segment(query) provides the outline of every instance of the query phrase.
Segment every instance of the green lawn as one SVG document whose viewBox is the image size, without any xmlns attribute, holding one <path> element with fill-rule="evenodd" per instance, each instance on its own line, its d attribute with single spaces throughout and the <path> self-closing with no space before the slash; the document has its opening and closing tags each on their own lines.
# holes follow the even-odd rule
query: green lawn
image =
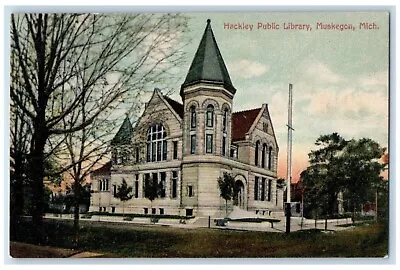
<svg viewBox="0 0 400 270">
<path fill-rule="evenodd" d="M 159 226 L 139 226 L 128 224 L 108 224 L 85 221 L 81 222 L 82 226 L 80 234 L 80 250 L 104 253 L 106 257 L 137 257 L 168 258 L 237 257 L 324 257 L 382 257 L 388 254 L 388 238 L 387 227 L 381 224 L 374 224 L 367 226 L 361 226 L 351 230 L 333 233 L 324 233 L 314 230 L 298 232 L 293 232 L 288 235 L 283 233 L 259 232 L 251 232 L 211 229 L 182 229 Z M 48 245 L 68 248 L 72 248 L 71 222 L 53 221 L 45 221 Z M 28 222 L 24 222 L 19 228 L 15 228 L 18 232 L 15 237 L 11 237 L 12 241 L 31 242 L 33 238 L 30 231 Z"/>
</svg>

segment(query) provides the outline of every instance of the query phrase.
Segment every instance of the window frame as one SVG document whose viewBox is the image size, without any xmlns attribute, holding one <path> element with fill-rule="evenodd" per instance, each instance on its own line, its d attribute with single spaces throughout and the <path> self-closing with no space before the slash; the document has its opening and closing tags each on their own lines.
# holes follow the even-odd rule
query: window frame
<svg viewBox="0 0 400 270">
<path fill-rule="evenodd" d="M 214 106 L 210 104 L 207 106 L 206 115 L 206 126 L 207 128 L 211 128 L 214 127 Z"/>
<path fill-rule="evenodd" d="M 149 127 L 147 132 L 146 151 L 146 162 L 153 162 L 166 161 L 167 159 L 168 148 L 167 135 L 164 125 L 160 124 L 156 124 Z"/>
<path fill-rule="evenodd" d="M 213 134 L 206 134 L 206 153 L 208 154 L 212 154 L 213 152 Z"/>
</svg>

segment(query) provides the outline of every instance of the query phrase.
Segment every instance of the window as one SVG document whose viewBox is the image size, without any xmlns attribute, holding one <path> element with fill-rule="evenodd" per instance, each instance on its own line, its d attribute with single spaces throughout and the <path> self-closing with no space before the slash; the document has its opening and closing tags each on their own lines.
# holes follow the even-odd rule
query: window
<svg viewBox="0 0 400 270">
<path fill-rule="evenodd" d="M 147 138 L 147 162 L 162 161 L 167 159 L 167 149 L 166 132 L 163 126 L 164 125 L 157 124 L 152 126 L 148 129 Z"/>
<path fill-rule="evenodd" d="M 112 209 L 112 213 L 115 213 L 115 207 L 113 205 Z"/>
<path fill-rule="evenodd" d="M 173 141 L 173 159 L 177 159 L 178 157 L 178 143 L 177 141 Z"/>
<path fill-rule="evenodd" d="M 233 145 L 231 145 L 230 154 L 231 157 L 233 158 L 237 158 L 238 156 L 237 146 Z"/>
<path fill-rule="evenodd" d="M 158 184 L 158 173 L 153 173 L 152 176 L 153 183 L 156 185 Z"/>
<path fill-rule="evenodd" d="M 135 198 L 138 198 L 139 196 L 139 174 L 136 174 L 135 187 Z"/>
<path fill-rule="evenodd" d="M 156 213 L 156 208 L 152 208 L 152 214 L 155 215 Z"/>
<path fill-rule="evenodd" d="M 262 178 L 261 187 L 261 201 L 265 201 L 265 187 L 266 187 L 265 183 L 266 179 L 264 178 Z"/>
<path fill-rule="evenodd" d="M 259 154 L 259 148 L 260 142 L 258 141 L 256 142 L 255 151 L 255 166 L 258 166 Z"/>
<path fill-rule="evenodd" d="M 188 185 L 188 197 L 193 197 L 194 195 L 193 190 L 193 186 L 192 185 Z"/>
<path fill-rule="evenodd" d="M 271 201 L 271 184 L 272 184 L 270 179 L 266 180 L 268 181 L 267 189 L 268 187 L 267 192 L 267 200 L 270 201 Z"/>
<path fill-rule="evenodd" d="M 148 173 L 147 172 L 144 176 L 143 186 L 142 189 L 143 187 L 142 191 L 143 189 L 142 195 L 144 199 L 146 196 L 145 192 L 145 188 L 146 184 L 150 181 L 150 174 Z"/>
<path fill-rule="evenodd" d="M 196 146 L 196 135 L 191 135 L 190 138 L 191 138 L 190 140 L 191 148 L 190 146 L 191 152 L 191 154 L 195 154 Z"/>
<path fill-rule="evenodd" d="M 139 147 L 136 147 L 136 163 L 139 163 L 139 157 L 140 159 L 139 152 Z"/>
<path fill-rule="evenodd" d="M 160 175 L 161 180 L 160 181 L 160 196 L 161 198 L 165 198 L 166 195 L 165 190 L 166 184 L 165 186 L 166 176 L 166 172 L 161 172 Z"/>
<path fill-rule="evenodd" d="M 171 187 L 171 196 L 172 198 L 176 198 L 177 196 L 177 181 L 178 175 L 177 171 L 172 171 L 172 178 L 171 182 L 172 180 Z"/>
<path fill-rule="evenodd" d="M 107 179 L 101 179 L 103 180 L 99 180 L 99 191 L 109 191 L 109 180 Z"/>
<path fill-rule="evenodd" d="M 189 115 L 191 115 L 190 122 L 191 124 L 190 125 L 191 129 L 195 129 L 196 127 L 196 115 L 195 106 L 191 106 L 190 110 L 191 114 Z"/>
<path fill-rule="evenodd" d="M 222 155 L 225 156 L 226 156 L 226 134 L 224 134 L 222 140 Z"/>
<path fill-rule="evenodd" d="M 268 156 L 268 169 L 271 170 L 272 164 L 272 147 L 269 147 Z"/>
<path fill-rule="evenodd" d="M 113 185 L 113 194 L 115 198 L 117 195 L 117 186 L 115 185 Z"/>
<path fill-rule="evenodd" d="M 267 145 L 265 144 L 263 144 L 262 152 L 261 163 L 261 167 L 264 168 L 265 168 L 265 161 L 267 149 Z"/>
<path fill-rule="evenodd" d="M 213 151 L 213 135 L 211 134 L 206 134 L 206 153 L 212 153 Z"/>
<path fill-rule="evenodd" d="M 186 209 L 186 216 L 193 216 L 193 209 Z"/>
<path fill-rule="evenodd" d="M 259 177 L 256 176 L 255 178 L 254 189 L 254 200 L 258 200 L 258 190 L 259 182 L 258 184 Z"/>
<path fill-rule="evenodd" d="M 267 133 L 268 133 L 268 123 L 264 123 L 263 121 L 262 125 L 263 131 Z"/>
<path fill-rule="evenodd" d="M 164 208 L 159 208 L 159 211 L 160 215 L 164 215 Z"/>
<path fill-rule="evenodd" d="M 213 127 L 214 117 L 214 107 L 212 105 L 208 105 L 206 115 L 206 126 L 209 127 Z"/>
<path fill-rule="evenodd" d="M 223 121 L 223 131 L 226 132 L 227 130 L 227 124 L 228 110 L 226 109 L 224 110 Z"/>
<path fill-rule="evenodd" d="M 148 213 L 148 208 L 144 208 L 144 214 L 147 215 Z"/>
</svg>

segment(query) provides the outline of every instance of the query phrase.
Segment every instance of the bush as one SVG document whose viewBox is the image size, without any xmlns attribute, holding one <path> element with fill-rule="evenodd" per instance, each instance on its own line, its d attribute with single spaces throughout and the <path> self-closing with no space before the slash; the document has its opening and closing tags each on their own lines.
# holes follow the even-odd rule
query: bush
<svg viewBox="0 0 400 270">
<path fill-rule="evenodd" d="M 125 221 L 131 221 L 135 218 L 131 216 L 127 216 L 122 219 Z"/>
<path fill-rule="evenodd" d="M 159 218 L 154 216 L 150 218 L 150 222 L 154 224 L 159 222 Z"/>
</svg>

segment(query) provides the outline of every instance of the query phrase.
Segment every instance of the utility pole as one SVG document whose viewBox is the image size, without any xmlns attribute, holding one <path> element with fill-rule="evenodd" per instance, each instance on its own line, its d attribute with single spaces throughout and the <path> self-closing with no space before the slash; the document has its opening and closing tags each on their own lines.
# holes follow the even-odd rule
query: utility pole
<svg viewBox="0 0 400 270">
<path fill-rule="evenodd" d="M 288 125 L 287 123 L 288 130 L 288 134 L 287 155 L 287 198 L 285 210 L 286 214 L 286 233 L 290 233 L 290 229 L 291 209 L 291 193 L 292 171 L 292 133 L 293 129 L 292 124 L 292 90 L 292 84 L 289 84 L 289 92 L 288 113 Z"/>
</svg>

